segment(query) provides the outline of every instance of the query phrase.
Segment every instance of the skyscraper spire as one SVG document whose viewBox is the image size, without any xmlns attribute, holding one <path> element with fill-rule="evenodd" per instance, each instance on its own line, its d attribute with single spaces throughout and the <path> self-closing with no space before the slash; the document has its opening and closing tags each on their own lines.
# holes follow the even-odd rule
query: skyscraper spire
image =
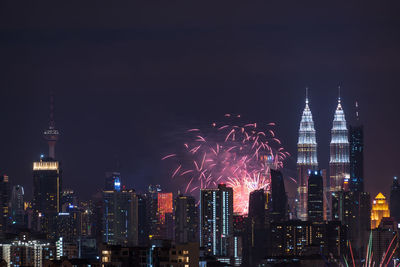
<svg viewBox="0 0 400 267">
<path fill-rule="evenodd" d="M 299 187 L 298 188 L 298 196 L 299 198 L 297 212 L 297 217 L 302 220 L 307 220 L 307 199 L 308 177 L 308 171 L 318 169 L 317 150 L 316 133 L 315 129 L 313 119 L 311 111 L 309 107 L 308 88 L 306 88 L 306 92 L 305 107 L 302 115 L 299 129 L 298 148 L 297 166 Z"/>
<path fill-rule="evenodd" d="M 330 185 L 331 191 L 338 191 L 343 189 L 343 183 L 345 178 L 349 178 L 349 149 L 348 132 L 347 125 L 344 112 L 341 103 L 340 90 L 339 86 L 339 91 L 338 102 L 336 110 L 334 115 L 333 126 L 331 131 L 330 154 Z"/>
<path fill-rule="evenodd" d="M 50 110 L 49 121 L 49 125 L 48 129 L 44 131 L 43 135 L 49 146 L 49 154 L 48 156 L 53 159 L 55 159 L 55 145 L 58 139 L 60 134 L 58 130 L 55 128 L 54 111 L 54 97 L 52 91 L 50 94 Z"/>
</svg>

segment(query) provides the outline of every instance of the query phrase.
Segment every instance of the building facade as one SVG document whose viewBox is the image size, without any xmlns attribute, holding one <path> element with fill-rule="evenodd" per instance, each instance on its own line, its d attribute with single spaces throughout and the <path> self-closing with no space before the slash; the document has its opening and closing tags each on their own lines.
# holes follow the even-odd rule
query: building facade
<svg viewBox="0 0 400 267">
<path fill-rule="evenodd" d="M 217 189 L 201 189 L 200 194 L 200 246 L 204 247 L 206 255 L 221 256 L 232 256 L 233 228 L 233 189 L 223 184 L 219 184 Z"/>
<path fill-rule="evenodd" d="M 324 217 L 324 206 L 323 183 L 323 179 L 321 171 L 309 171 L 308 188 L 308 220 L 313 221 L 323 221 Z"/>
<path fill-rule="evenodd" d="M 198 213 L 196 205 L 196 201 L 194 197 L 190 196 L 180 195 L 175 198 L 174 212 L 175 222 L 175 242 L 179 243 L 198 242 Z"/>
<path fill-rule="evenodd" d="M 119 191 L 103 191 L 103 242 L 112 245 L 123 245 L 134 246 L 138 244 L 138 203 L 136 194 L 134 190 L 123 190 Z"/>
<path fill-rule="evenodd" d="M 47 234 L 48 238 L 53 239 L 56 235 L 56 219 L 58 214 L 61 210 L 62 175 L 60 163 L 50 158 L 45 158 L 41 157 L 40 161 L 33 163 L 33 206 L 35 230 L 41 231 Z"/>
</svg>

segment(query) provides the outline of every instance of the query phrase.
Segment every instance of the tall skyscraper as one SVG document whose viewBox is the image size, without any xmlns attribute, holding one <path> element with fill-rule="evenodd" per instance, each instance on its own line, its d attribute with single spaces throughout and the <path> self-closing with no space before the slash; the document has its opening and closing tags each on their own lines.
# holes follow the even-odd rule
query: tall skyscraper
<svg viewBox="0 0 400 267">
<path fill-rule="evenodd" d="M 341 103 L 341 99 L 339 95 L 338 100 L 338 104 L 334 115 L 333 126 L 331 131 L 330 154 L 330 187 L 332 192 L 343 190 L 344 180 L 349 178 L 349 167 L 350 163 L 349 154 L 349 149 L 348 132 L 346 123 L 345 116 Z"/>
<path fill-rule="evenodd" d="M 245 266 L 255 266 L 259 261 L 267 256 L 267 252 L 268 236 L 267 232 L 270 221 L 270 214 L 271 194 L 264 189 L 260 189 L 251 192 L 249 196 L 249 205 L 247 237 L 244 241 L 245 245 L 245 253 L 244 260 Z"/>
<path fill-rule="evenodd" d="M 23 187 L 19 185 L 15 185 L 12 190 L 11 199 L 11 212 L 12 224 L 14 224 L 18 226 L 23 226 L 25 223 L 24 199 L 24 189 Z"/>
<path fill-rule="evenodd" d="M 138 201 L 138 242 L 139 246 L 144 246 L 148 245 L 149 239 L 149 222 L 147 210 L 147 196 L 144 194 L 139 194 L 137 195 Z"/>
<path fill-rule="evenodd" d="M 105 183 L 104 190 L 106 191 L 113 190 L 120 191 L 121 189 L 121 176 L 119 172 L 106 172 L 105 179 Z"/>
<path fill-rule="evenodd" d="M 156 238 L 158 235 L 158 223 L 159 219 L 158 212 L 158 193 L 162 191 L 160 185 L 149 185 L 147 194 L 146 195 L 146 211 L 147 215 L 148 231 L 148 235 L 150 239 Z"/>
<path fill-rule="evenodd" d="M 397 177 L 394 177 L 392 187 L 391 185 L 390 200 L 390 213 L 392 217 L 396 219 L 397 222 L 400 222 L 400 185 Z"/>
<path fill-rule="evenodd" d="M 363 134 L 363 126 L 350 126 L 349 129 L 350 153 L 350 179 L 349 183 L 351 191 L 356 192 L 364 192 L 364 184 L 363 161 L 363 153 L 364 149 Z"/>
<path fill-rule="evenodd" d="M 0 233 L 4 233 L 6 230 L 7 226 L 9 222 L 10 211 L 9 210 L 10 192 L 10 188 L 9 179 L 7 175 L 0 175 Z"/>
<path fill-rule="evenodd" d="M 217 189 L 201 189 L 200 196 L 200 246 L 205 248 L 205 252 L 207 255 L 222 256 L 231 256 L 233 250 L 232 246 L 233 238 L 233 189 L 223 184 L 219 184 Z"/>
<path fill-rule="evenodd" d="M 371 212 L 371 229 L 374 229 L 378 227 L 382 219 L 386 217 L 390 217 L 390 212 L 388 204 L 386 200 L 386 197 L 381 193 L 379 193 L 375 198 L 373 201 Z"/>
<path fill-rule="evenodd" d="M 174 238 L 173 231 L 174 227 L 173 214 L 173 194 L 171 193 L 163 192 L 159 192 L 157 195 L 158 200 L 157 201 L 157 207 L 158 205 L 157 211 L 158 217 L 157 238 L 163 239 L 167 239 L 171 240 Z"/>
<path fill-rule="evenodd" d="M 58 130 L 57 130 L 55 126 L 54 113 L 54 98 L 52 94 L 51 93 L 50 102 L 50 110 L 49 127 L 43 133 L 45 140 L 47 140 L 49 147 L 49 158 L 50 158 L 54 160 L 55 158 L 55 146 L 60 134 Z"/>
<path fill-rule="evenodd" d="M 35 229 L 47 233 L 49 237 L 53 238 L 56 233 L 56 218 L 61 209 L 61 199 L 62 177 L 62 173 L 59 162 L 49 158 L 40 157 L 40 161 L 33 163 L 33 208 L 36 225 Z"/>
<path fill-rule="evenodd" d="M 134 190 L 123 190 L 119 191 L 113 190 L 115 191 L 104 191 L 103 194 L 104 207 L 103 214 L 103 241 L 108 244 L 113 245 L 121 245 L 134 246 L 138 245 L 138 203 L 136 194 Z"/>
<path fill-rule="evenodd" d="M 298 198 L 297 217 L 302 220 L 307 220 L 307 192 L 308 170 L 314 170 L 318 168 L 316 134 L 312 114 L 308 104 L 309 104 L 308 95 L 306 94 L 305 108 L 304 108 L 300 124 L 299 131 L 299 135 L 297 147 L 298 147 L 297 167 L 298 175 Z"/>
<path fill-rule="evenodd" d="M 288 204 L 287 195 L 285 189 L 284 181 L 282 173 L 279 171 L 271 169 L 271 209 L 270 213 L 272 221 L 283 221 L 288 219 Z"/>
<path fill-rule="evenodd" d="M 321 173 L 321 171 L 310 171 L 308 182 L 308 220 L 311 221 L 323 221 L 323 211 L 324 207 L 323 202 L 324 195 L 323 194 L 323 179 Z"/>
<path fill-rule="evenodd" d="M 198 242 L 198 215 L 195 198 L 191 196 L 179 195 L 175 200 L 175 242 L 179 243 Z"/>
</svg>

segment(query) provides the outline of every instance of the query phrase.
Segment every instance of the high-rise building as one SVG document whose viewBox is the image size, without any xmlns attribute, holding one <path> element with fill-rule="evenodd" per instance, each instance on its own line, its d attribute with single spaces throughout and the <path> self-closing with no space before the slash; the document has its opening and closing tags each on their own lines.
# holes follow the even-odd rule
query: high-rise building
<svg viewBox="0 0 400 267">
<path fill-rule="evenodd" d="M 60 134 L 58 130 L 57 130 L 55 126 L 54 113 L 54 98 L 52 94 L 51 93 L 50 102 L 50 114 L 48 130 L 47 128 L 43 133 L 43 135 L 49 146 L 49 153 L 48 155 L 50 159 L 55 160 L 55 147 L 56 143 L 59 138 Z"/>
<path fill-rule="evenodd" d="M 394 177 L 392 187 L 391 185 L 390 200 L 390 213 L 392 217 L 396 219 L 397 222 L 400 222 L 400 184 L 397 177 Z"/>
<path fill-rule="evenodd" d="M 138 201 L 138 242 L 139 246 L 144 246 L 148 245 L 149 239 L 149 222 L 147 210 L 147 196 L 144 194 L 139 194 L 137 195 Z"/>
<path fill-rule="evenodd" d="M 146 195 L 146 211 L 147 215 L 148 231 L 148 235 L 150 239 L 153 239 L 157 237 L 159 233 L 158 226 L 159 228 L 158 203 L 158 193 L 162 191 L 160 185 L 149 185 L 147 194 Z"/>
<path fill-rule="evenodd" d="M 194 197 L 190 196 L 180 195 L 175 199 L 175 242 L 179 243 L 198 242 L 198 213 L 196 205 L 196 201 Z"/>
<path fill-rule="evenodd" d="M 363 139 L 364 141 L 363 134 L 363 126 L 350 126 L 349 129 L 350 154 L 350 180 L 349 182 L 350 190 L 356 192 L 364 192 L 364 184 L 363 161 L 364 144 Z"/>
<path fill-rule="evenodd" d="M 201 189 L 200 196 L 200 246 L 205 248 L 205 252 L 207 255 L 222 256 L 232 256 L 233 218 L 233 189 L 223 184 L 219 184 L 217 189 Z"/>
<path fill-rule="evenodd" d="M 173 229 L 174 231 L 173 210 L 173 194 L 171 193 L 163 192 L 159 192 L 157 195 L 158 200 L 157 201 L 157 207 L 158 205 L 157 211 L 158 217 L 157 238 L 163 239 L 167 239 L 171 240 L 174 238 Z"/>
<path fill-rule="evenodd" d="M 61 209 L 61 199 L 62 177 L 62 173 L 59 162 L 49 158 L 40 157 L 40 161 L 33 163 L 33 206 L 35 226 L 36 230 L 38 230 L 47 233 L 48 238 L 54 238 L 56 233 L 56 218 Z"/>
<path fill-rule="evenodd" d="M 120 191 L 121 189 L 121 176 L 119 172 L 106 172 L 105 179 L 105 183 L 104 190 L 107 191 L 113 190 Z"/>
<path fill-rule="evenodd" d="M 138 244 L 138 203 L 136 194 L 134 190 L 123 190 L 119 191 L 113 190 L 115 191 L 104 191 L 103 194 L 103 234 L 103 241 L 108 244 L 113 245 L 123 245 L 134 246 Z"/>
<path fill-rule="evenodd" d="M 312 114 L 309 105 L 308 95 L 306 95 L 305 107 L 302 115 L 299 130 L 299 135 L 297 147 L 298 147 L 297 163 L 298 179 L 298 197 L 297 218 L 303 220 L 307 220 L 307 192 L 308 170 L 314 170 L 318 168 L 317 151 L 316 133 L 315 129 Z"/>
<path fill-rule="evenodd" d="M 268 236 L 267 231 L 270 221 L 271 221 L 270 216 L 271 194 L 267 191 L 263 189 L 259 189 L 251 192 L 249 196 L 249 209 L 247 227 L 247 234 L 243 240 L 244 246 L 244 255 L 243 259 L 245 266 L 255 266 L 259 261 L 267 256 L 266 251 L 267 253 Z"/>
<path fill-rule="evenodd" d="M 12 224 L 19 226 L 23 226 L 25 225 L 25 221 L 24 200 L 24 189 L 23 187 L 19 185 L 15 185 L 12 190 L 11 199 L 11 212 Z"/>
<path fill-rule="evenodd" d="M 7 226 L 9 222 L 10 212 L 9 208 L 10 194 L 10 190 L 9 177 L 6 175 L 0 175 L 0 234 L 5 232 L 7 228 Z"/>
<path fill-rule="evenodd" d="M 64 243 L 65 242 L 70 243 L 74 243 L 81 235 L 81 213 L 79 209 L 75 208 L 71 208 L 68 212 L 60 212 L 57 217 L 57 238 L 62 237 Z"/>
<path fill-rule="evenodd" d="M 330 154 L 330 161 L 329 165 L 330 169 L 330 184 L 331 192 L 339 191 L 343 189 L 344 184 L 345 180 L 349 178 L 349 168 L 350 162 L 349 153 L 349 149 L 348 132 L 346 123 L 345 116 L 341 103 L 340 95 L 338 99 L 338 104 L 334 115 L 333 126 L 331 131 Z"/>
<path fill-rule="evenodd" d="M 324 209 L 324 204 L 323 198 L 324 200 L 323 189 L 323 180 L 322 176 L 321 171 L 314 170 L 309 172 L 308 186 L 308 221 L 323 221 L 324 217 L 323 215 Z"/>
<path fill-rule="evenodd" d="M 72 209 L 75 207 L 77 207 L 78 202 L 78 198 L 74 190 L 70 189 L 65 189 L 62 191 L 61 198 L 61 210 L 62 212 L 66 212 L 70 209 Z"/>
<path fill-rule="evenodd" d="M 386 197 L 381 193 L 379 193 L 375 198 L 373 201 L 371 212 L 371 229 L 374 229 L 378 227 L 383 217 L 390 217 L 390 212 L 388 204 L 386 200 Z"/>
<path fill-rule="evenodd" d="M 288 202 L 287 195 L 285 189 L 284 181 L 282 173 L 280 171 L 271 169 L 271 208 L 270 215 L 272 221 L 283 221 L 288 219 Z"/>
</svg>

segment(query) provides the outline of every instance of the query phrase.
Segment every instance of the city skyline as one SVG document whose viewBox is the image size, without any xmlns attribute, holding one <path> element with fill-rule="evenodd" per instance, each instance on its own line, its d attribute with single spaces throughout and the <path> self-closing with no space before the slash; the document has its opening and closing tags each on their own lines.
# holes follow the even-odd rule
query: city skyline
<svg viewBox="0 0 400 267">
<path fill-rule="evenodd" d="M 160 171 L 165 166 L 158 160 L 176 145 L 175 134 L 192 126 L 204 125 L 227 112 L 241 114 L 250 120 L 276 122 L 278 134 L 284 143 L 284 147 L 294 156 L 296 151 L 296 134 L 304 97 L 304 88 L 309 86 L 318 143 L 320 168 L 327 169 L 329 138 L 332 113 L 336 105 L 337 86 L 342 85 L 342 99 L 348 122 L 354 121 L 354 102 L 359 101 L 360 119 L 365 126 L 365 189 L 375 196 L 380 190 L 388 196 L 389 188 L 376 181 L 382 179 L 388 184 L 399 173 L 394 155 L 400 146 L 392 127 L 398 112 L 396 71 L 398 52 L 392 50 L 400 41 L 397 35 L 390 34 L 399 22 L 392 9 L 385 7 L 374 8 L 366 3 L 363 12 L 353 14 L 351 5 L 344 8 L 335 4 L 317 9 L 321 17 L 298 6 L 302 12 L 278 18 L 271 10 L 283 10 L 281 3 L 269 8 L 244 7 L 252 16 L 234 13 L 233 5 L 222 17 L 236 22 L 230 28 L 209 10 L 202 10 L 204 14 L 209 14 L 214 23 L 207 22 L 193 9 L 188 10 L 191 18 L 177 16 L 164 25 L 165 20 L 150 15 L 138 21 L 121 8 L 122 24 L 110 19 L 99 22 L 95 17 L 77 17 L 74 29 L 67 30 L 66 25 L 73 21 L 59 9 L 54 10 L 57 15 L 51 26 L 44 24 L 46 8 L 29 13 L 29 7 L 22 7 L 22 12 L 15 12 L 18 8 L 11 4 L 2 9 L 3 58 L 1 78 L 4 82 L 0 95 L 4 102 L 0 108 L 4 127 L 9 130 L 1 133 L 5 153 L 0 158 L 3 163 L 1 171 L 8 174 L 15 183 L 29 185 L 31 175 L 30 164 L 48 149 L 41 135 L 48 125 L 49 104 L 49 91 L 55 91 L 55 120 L 62 135 L 58 141 L 56 150 L 64 166 L 65 184 L 68 188 L 80 183 L 86 189 L 91 181 L 100 180 L 106 171 L 113 171 L 119 164 L 122 177 L 129 186 L 144 190 L 146 186 L 140 182 L 145 179 L 161 184 L 167 181 L 167 174 Z M 286 163 L 288 174 L 294 177 L 296 168 L 293 160 Z M 176 15 L 186 7 L 165 7 Z M 142 8 L 147 11 L 160 8 L 143 4 Z M 31 23 L 17 18 L 25 12 Z M 107 8 L 100 5 L 96 8 L 103 14 L 107 14 Z M 215 52 L 215 57 L 202 54 L 203 50 Z M 388 165 L 381 172 L 374 166 Z M 77 188 L 81 196 L 86 194 L 85 190 Z M 71 14 L 75 13 L 70 7 L 64 7 Z M 389 48 L 374 50 L 374 46 Z M 332 15 L 341 14 L 344 20 Z M 222 10 L 223 6 L 215 6 L 216 10 Z M 165 184 L 173 190 L 174 184 Z M 17 144 L 7 140 L 20 140 Z M 187 28 L 176 22 L 188 24 Z M 171 40 L 171 36 L 177 36 L 177 40 Z M 371 101 L 375 109 L 369 108 Z M 101 170 L 95 166 L 105 166 Z M 374 140 L 378 135 L 380 142 Z M 182 60 L 175 61 L 174 56 Z M 369 42 L 375 45 L 364 45 Z"/>
</svg>

